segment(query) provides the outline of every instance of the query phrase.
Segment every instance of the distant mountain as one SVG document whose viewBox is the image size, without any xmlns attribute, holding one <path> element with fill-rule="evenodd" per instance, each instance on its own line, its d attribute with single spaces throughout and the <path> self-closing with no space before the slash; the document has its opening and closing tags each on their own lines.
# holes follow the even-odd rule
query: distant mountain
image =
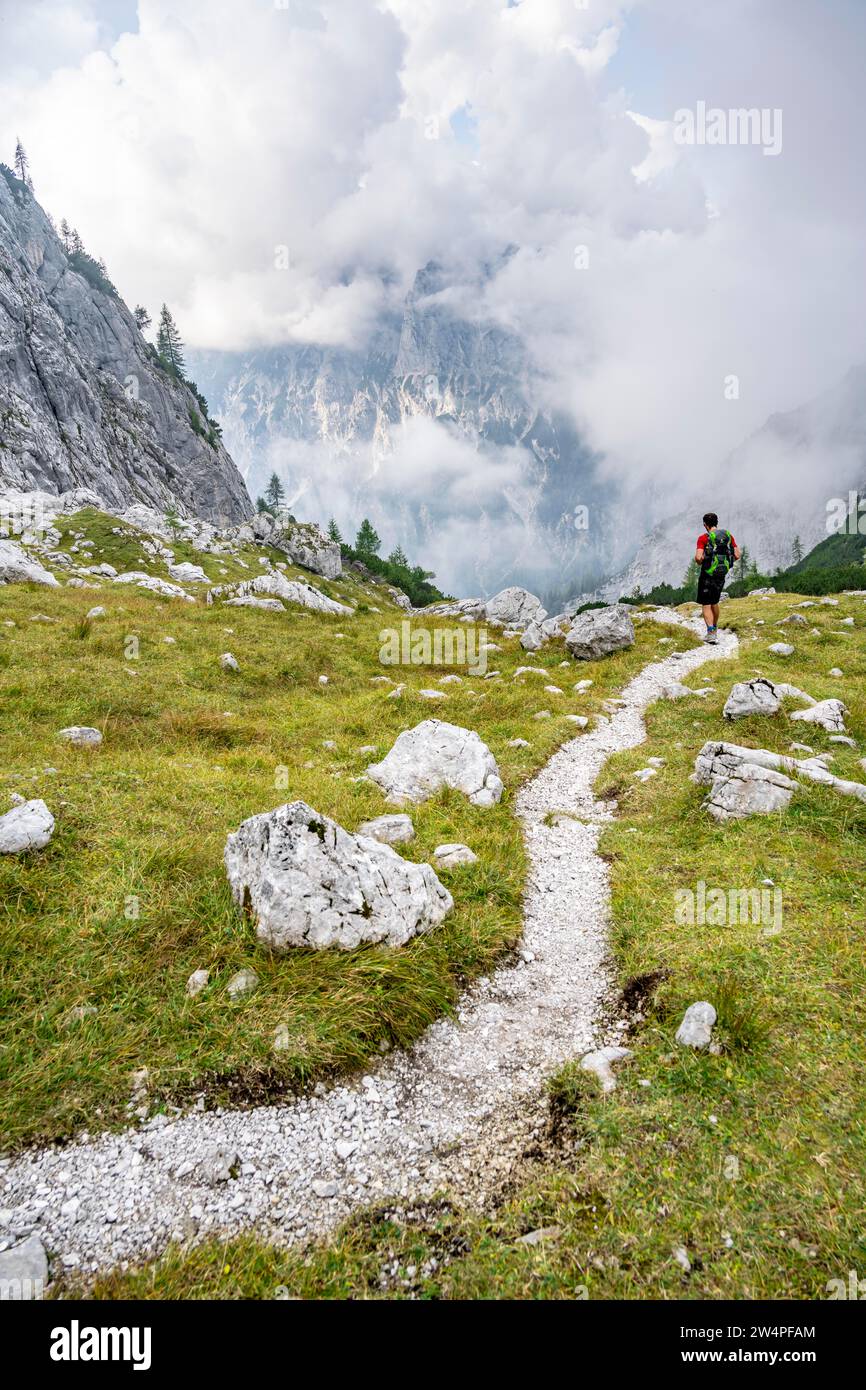
<svg viewBox="0 0 866 1390">
<path fill-rule="evenodd" d="M 796 410 L 774 415 L 715 469 L 710 469 L 700 492 L 694 491 L 687 506 L 646 532 L 629 564 L 596 589 L 579 594 L 579 602 L 595 600 L 613 601 L 636 590 L 646 593 L 661 583 L 680 585 L 694 552 L 703 513 L 712 509 L 720 516 L 720 524 L 731 531 L 764 576 L 786 569 L 795 562 L 795 542 L 798 538 L 803 556 L 828 538 L 828 507 L 833 498 L 845 498 L 852 488 L 866 496 L 866 365 L 851 369 L 839 385 Z M 832 564 L 842 563 L 839 537 L 828 550 Z"/>
<path fill-rule="evenodd" d="M 362 350 L 296 345 L 238 353 L 191 353 L 191 366 L 222 424 L 225 440 L 255 496 L 274 470 L 284 479 L 291 508 L 299 517 L 322 518 L 334 514 L 346 534 L 368 515 L 389 545 L 398 542 L 410 553 L 424 555 L 444 586 L 456 592 L 493 592 L 509 583 L 522 583 L 545 594 L 596 582 L 615 563 L 624 561 L 616 489 L 596 476 L 598 461 L 568 421 L 542 409 L 522 341 L 495 324 L 467 320 L 457 309 L 454 288 L 441 268 L 432 263 L 419 272 L 401 310 L 382 320 Z M 588 507 L 593 524 L 582 529 L 580 507 Z"/>
<path fill-rule="evenodd" d="M 140 502 L 164 511 L 169 505 L 223 527 L 241 521 L 252 514 L 252 505 L 240 475 L 207 418 L 204 403 L 187 384 L 165 371 L 100 266 L 83 252 L 69 256 L 47 217 L 28 189 L 4 166 L 0 166 L 0 488 L 55 493 L 89 487 L 114 509 Z"/>
</svg>

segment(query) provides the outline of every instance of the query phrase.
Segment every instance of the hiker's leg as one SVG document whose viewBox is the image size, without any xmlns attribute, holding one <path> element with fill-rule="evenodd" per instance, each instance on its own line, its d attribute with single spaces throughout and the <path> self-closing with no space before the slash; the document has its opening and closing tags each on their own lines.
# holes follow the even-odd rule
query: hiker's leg
<svg viewBox="0 0 866 1390">
<path fill-rule="evenodd" d="M 712 628 L 716 620 L 718 610 L 713 608 L 713 606 L 705 603 L 702 610 L 705 623 L 708 630 Z"/>
<path fill-rule="evenodd" d="M 720 613 L 720 605 L 717 603 L 711 606 L 711 608 L 713 619 L 713 625 L 717 627 Z"/>
</svg>

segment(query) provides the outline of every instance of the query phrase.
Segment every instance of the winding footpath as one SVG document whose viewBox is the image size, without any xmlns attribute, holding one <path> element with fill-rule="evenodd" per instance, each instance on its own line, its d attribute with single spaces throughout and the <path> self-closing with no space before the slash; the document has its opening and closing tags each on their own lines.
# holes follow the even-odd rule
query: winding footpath
<svg viewBox="0 0 866 1390">
<path fill-rule="evenodd" d="M 737 649 L 734 634 L 722 633 L 720 643 L 670 655 L 646 667 L 626 688 L 615 711 L 592 731 L 565 744 L 515 798 L 531 865 L 525 898 L 525 924 L 518 964 L 507 964 L 473 986 L 461 999 L 456 1017 L 433 1024 L 410 1051 L 389 1053 L 357 1083 L 318 1088 L 311 1097 L 249 1110 L 192 1112 L 175 1119 L 161 1115 L 120 1134 L 89 1135 L 68 1146 L 35 1150 L 0 1165 L 0 1231 L 7 1242 L 36 1233 L 59 1266 L 83 1275 L 156 1258 L 168 1243 L 250 1232 L 284 1246 L 324 1235 L 354 1210 L 385 1198 L 414 1199 L 447 1187 L 461 1202 L 480 1199 L 536 1132 L 543 1116 L 543 1083 L 561 1063 L 618 1038 L 610 1007 L 614 992 L 607 956 L 608 875 L 597 849 L 599 834 L 615 810 L 593 797 L 593 785 L 608 756 L 645 741 L 643 711 L 669 684 Z M 695 628 L 675 613 L 659 614 L 657 619 Z"/>
</svg>

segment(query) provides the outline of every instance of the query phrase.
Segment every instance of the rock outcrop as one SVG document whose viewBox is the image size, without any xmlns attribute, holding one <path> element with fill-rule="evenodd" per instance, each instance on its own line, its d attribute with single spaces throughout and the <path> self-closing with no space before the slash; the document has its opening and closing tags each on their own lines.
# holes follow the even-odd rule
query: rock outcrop
<svg viewBox="0 0 866 1390">
<path fill-rule="evenodd" d="M 164 370 L 131 314 L 94 260 L 82 254 L 68 255 L 41 208 L 24 185 L 4 168 L 0 175 L 0 487 L 58 493 L 81 487 L 93 489 L 113 511 L 141 501 L 163 513 L 170 506 L 225 527 L 252 514 L 252 505 L 240 475 L 203 410 L 202 402 L 186 383 Z"/>
<path fill-rule="evenodd" d="M 228 837 L 224 861 L 235 901 L 253 915 L 258 942 L 278 953 L 297 947 L 352 949 L 367 942 L 399 946 L 436 926 L 453 907 L 453 901 L 430 865 L 408 862 L 380 840 L 350 833 L 303 802 L 294 802 L 249 819 Z"/>
</svg>

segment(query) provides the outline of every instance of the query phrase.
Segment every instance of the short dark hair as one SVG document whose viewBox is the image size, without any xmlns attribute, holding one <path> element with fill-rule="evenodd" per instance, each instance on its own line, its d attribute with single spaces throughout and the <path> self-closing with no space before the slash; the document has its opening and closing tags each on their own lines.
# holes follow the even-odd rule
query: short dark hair
<svg viewBox="0 0 866 1390">
<path fill-rule="evenodd" d="M 708 529 L 712 529 L 718 525 L 718 515 L 712 512 L 709 512 L 703 516 L 703 523 Z"/>
</svg>

